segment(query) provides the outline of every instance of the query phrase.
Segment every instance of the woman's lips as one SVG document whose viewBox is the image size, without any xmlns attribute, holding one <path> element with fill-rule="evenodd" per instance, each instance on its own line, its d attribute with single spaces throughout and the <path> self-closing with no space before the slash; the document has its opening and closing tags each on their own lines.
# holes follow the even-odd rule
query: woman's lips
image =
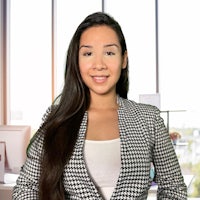
<svg viewBox="0 0 200 200">
<path fill-rule="evenodd" d="M 108 76 L 92 76 L 92 79 L 97 83 L 103 83 L 107 81 Z"/>
</svg>

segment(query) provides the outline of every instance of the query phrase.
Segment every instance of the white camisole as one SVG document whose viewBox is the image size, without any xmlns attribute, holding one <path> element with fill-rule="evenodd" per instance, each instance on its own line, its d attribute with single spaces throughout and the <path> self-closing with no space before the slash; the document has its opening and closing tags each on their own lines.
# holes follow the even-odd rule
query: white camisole
<svg viewBox="0 0 200 200">
<path fill-rule="evenodd" d="M 120 145 L 120 140 L 118 137 L 118 139 L 99 141 L 89 140 L 85 140 L 84 151 L 84 157 L 87 169 L 90 176 L 97 188 L 104 198 L 105 200 L 109 200 L 113 192 L 117 182 L 119 175 L 121 166 Z"/>
</svg>

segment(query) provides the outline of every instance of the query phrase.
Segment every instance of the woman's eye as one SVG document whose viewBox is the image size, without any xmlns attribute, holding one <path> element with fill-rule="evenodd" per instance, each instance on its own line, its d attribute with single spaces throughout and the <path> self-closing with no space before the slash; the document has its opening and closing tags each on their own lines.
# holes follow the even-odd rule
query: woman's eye
<svg viewBox="0 0 200 200">
<path fill-rule="evenodd" d="M 107 55 L 112 56 L 110 55 L 115 55 L 115 53 L 111 51 L 107 51 L 106 54 Z"/>
<path fill-rule="evenodd" d="M 87 52 L 83 53 L 83 56 L 91 56 L 92 54 L 92 52 Z"/>
</svg>

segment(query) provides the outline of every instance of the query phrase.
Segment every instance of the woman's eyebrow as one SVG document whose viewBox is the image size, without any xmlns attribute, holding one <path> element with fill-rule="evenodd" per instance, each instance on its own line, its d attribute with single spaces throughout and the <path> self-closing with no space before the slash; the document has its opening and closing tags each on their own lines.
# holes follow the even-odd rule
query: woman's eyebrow
<svg viewBox="0 0 200 200">
<path fill-rule="evenodd" d="M 105 48 L 114 46 L 115 47 L 120 48 L 119 45 L 118 45 L 114 43 L 110 44 L 107 44 L 103 46 Z M 81 48 L 92 48 L 92 46 L 90 45 L 82 45 L 79 47 L 79 51 Z"/>
<path fill-rule="evenodd" d="M 106 47 L 110 47 L 114 46 L 118 48 L 120 48 L 119 45 L 118 45 L 114 43 L 112 44 L 108 44 L 103 46 Z"/>
<path fill-rule="evenodd" d="M 84 48 L 92 48 L 92 46 L 90 45 L 81 45 L 79 48 L 79 49 Z"/>
</svg>

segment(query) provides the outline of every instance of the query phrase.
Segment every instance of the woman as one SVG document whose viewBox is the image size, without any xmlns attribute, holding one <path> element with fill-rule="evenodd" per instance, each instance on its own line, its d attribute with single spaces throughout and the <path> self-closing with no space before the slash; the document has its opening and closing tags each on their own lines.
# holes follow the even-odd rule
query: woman
<svg viewBox="0 0 200 200">
<path fill-rule="evenodd" d="M 128 85 L 128 57 L 125 39 L 119 24 L 111 17 L 104 13 L 99 12 L 90 15 L 79 25 L 70 43 L 67 55 L 65 78 L 65 84 L 61 95 L 48 110 L 44 118 L 44 122 L 36 133 L 27 150 L 27 159 L 22 169 L 13 192 L 13 199 L 32 199 L 49 200 L 82 199 L 94 200 L 107 199 L 120 200 L 146 199 L 153 179 L 150 172 L 152 163 L 155 169 L 155 180 L 158 185 L 158 199 L 173 199 L 182 200 L 187 199 L 186 188 L 177 158 L 171 142 L 158 109 L 149 105 L 139 104 L 127 99 Z"/>
</svg>

